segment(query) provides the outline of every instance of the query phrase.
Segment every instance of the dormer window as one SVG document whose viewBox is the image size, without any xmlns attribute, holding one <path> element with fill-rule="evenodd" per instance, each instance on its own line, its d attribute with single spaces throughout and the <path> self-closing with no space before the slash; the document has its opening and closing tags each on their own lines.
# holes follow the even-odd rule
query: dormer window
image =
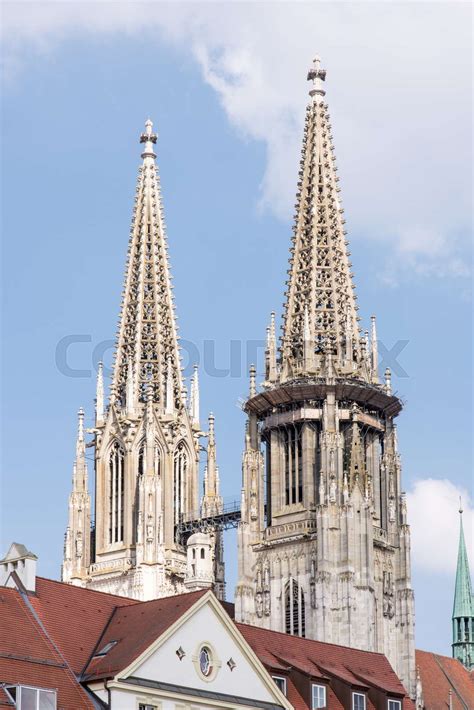
<svg viewBox="0 0 474 710">
<path fill-rule="evenodd" d="M 316 710 L 322 708 L 327 708 L 326 695 L 326 688 L 324 685 L 312 684 L 312 710 Z"/>
<path fill-rule="evenodd" d="M 402 710 L 402 704 L 400 700 L 390 699 L 388 701 L 388 710 Z"/>
<path fill-rule="evenodd" d="M 10 698 L 15 704 L 16 710 L 56 710 L 57 704 L 57 695 L 55 690 L 48 690 L 27 686 L 6 686 L 5 689 Z"/>
<path fill-rule="evenodd" d="M 366 710 L 366 698 L 365 694 L 358 693 L 354 692 L 352 695 L 352 710 Z"/>
<path fill-rule="evenodd" d="M 118 642 L 114 640 L 107 643 L 102 647 L 94 654 L 94 658 L 102 657 L 106 655 L 117 643 Z"/>
<path fill-rule="evenodd" d="M 272 676 L 273 679 L 279 690 L 286 696 L 287 690 L 287 681 L 285 677 L 281 676 Z"/>
</svg>

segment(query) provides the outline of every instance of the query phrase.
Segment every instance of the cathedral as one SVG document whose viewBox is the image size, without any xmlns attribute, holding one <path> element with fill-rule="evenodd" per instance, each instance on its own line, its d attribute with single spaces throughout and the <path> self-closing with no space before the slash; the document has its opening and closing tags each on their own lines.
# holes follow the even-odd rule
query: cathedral
<svg viewBox="0 0 474 710">
<path fill-rule="evenodd" d="M 368 330 L 361 328 L 347 241 L 325 89 L 326 73 L 316 58 L 307 76 L 311 83 L 305 121 L 281 339 L 273 312 L 267 332 L 264 382 L 258 385 L 256 368 L 251 367 L 242 467 L 242 488 L 238 530 L 238 582 L 235 595 L 236 620 L 255 626 L 386 655 L 410 694 L 415 696 L 414 599 L 410 573 L 410 538 L 395 421 L 403 406 L 392 390 L 389 369 L 380 381 L 375 316 Z M 80 411 L 62 574 L 64 582 L 143 600 L 209 588 L 223 599 L 225 588 L 221 522 L 225 515 L 220 495 L 213 416 L 209 417 L 206 433 L 200 423 L 198 373 L 195 369 L 188 394 L 183 380 L 155 150 L 156 136 L 149 120 L 140 139 L 143 144 L 110 391 L 106 405 L 102 365 L 98 373 L 94 428 L 84 432 L 84 412 Z M 85 446 L 94 448 L 95 517 L 92 521 Z M 203 438 L 207 438 L 207 458 L 202 498 L 199 489 L 199 461 Z"/>
</svg>

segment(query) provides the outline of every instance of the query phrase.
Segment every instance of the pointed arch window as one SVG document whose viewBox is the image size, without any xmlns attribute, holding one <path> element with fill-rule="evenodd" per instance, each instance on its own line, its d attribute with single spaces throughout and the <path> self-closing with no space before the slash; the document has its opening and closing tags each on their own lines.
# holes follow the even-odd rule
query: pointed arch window
<svg viewBox="0 0 474 710">
<path fill-rule="evenodd" d="M 109 456 L 109 544 L 119 543 L 123 541 L 124 526 L 124 466 L 125 458 L 124 451 L 119 442 L 114 442 L 111 448 Z"/>
<path fill-rule="evenodd" d="M 186 482 L 188 463 L 188 457 L 186 448 L 184 442 L 181 442 L 176 449 L 174 455 L 174 468 L 173 472 L 174 492 L 174 518 L 175 526 L 179 525 L 182 520 L 185 509 Z"/>
<path fill-rule="evenodd" d="M 289 634 L 305 637 L 305 606 L 304 593 L 300 586 L 293 578 L 290 578 L 285 590 L 285 631 Z"/>
<path fill-rule="evenodd" d="M 138 476 L 142 476 L 145 472 L 146 464 L 146 443 L 144 439 L 139 446 L 138 455 Z M 161 456 L 160 447 L 156 441 L 154 445 L 153 459 L 154 473 L 159 476 L 161 472 Z"/>
<path fill-rule="evenodd" d="M 284 495 L 285 505 L 291 505 L 302 502 L 303 496 L 303 462 L 302 439 L 302 431 L 300 425 L 284 427 L 282 434 L 284 461 Z"/>
</svg>

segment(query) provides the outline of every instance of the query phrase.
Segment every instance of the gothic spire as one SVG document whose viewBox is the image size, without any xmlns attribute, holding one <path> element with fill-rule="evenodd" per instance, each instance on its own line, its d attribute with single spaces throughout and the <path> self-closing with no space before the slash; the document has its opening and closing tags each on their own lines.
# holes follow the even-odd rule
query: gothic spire
<svg viewBox="0 0 474 710">
<path fill-rule="evenodd" d="M 87 492 L 88 479 L 87 466 L 85 453 L 86 449 L 84 434 L 84 411 L 82 407 L 78 410 L 78 429 L 76 443 L 76 455 L 74 465 L 74 476 L 73 487 L 74 491 Z"/>
<path fill-rule="evenodd" d="M 456 577 L 454 601 L 452 618 L 453 622 L 453 656 L 459 660 L 470 670 L 474 668 L 474 598 L 473 598 L 469 564 L 465 541 L 462 516 L 463 511 L 460 505 L 460 530 Z"/>
<path fill-rule="evenodd" d="M 198 367 L 196 364 L 194 367 L 194 372 L 191 381 L 191 389 L 189 409 L 190 418 L 193 425 L 199 426 L 200 417 L 199 408 L 200 410 L 199 393 L 199 386 Z"/>
<path fill-rule="evenodd" d="M 99 361 L 98 366 L 97 378 L 96 391 L 95 408 L 96 414 L 96 424 L 102 424 L 104 417 L 104 391 L 103 368 L 103 363 Z"/>
<path fill-rule="evenodd" d="M 463 527 L 462 508 L 460 508 L 460 530 L 458 554 L 454 602 L 453 611 L 453 618 L 468 617 L 474 617 L 473 600 L 471 581 L 468 558 Z"/>
<path fill-rule="evenodd" d="M 336 370 L 347 375 L 357 372 L 360 358 L 359 332 L 356 300 L 344 227 L 343 211 L 339 197 L 337 170 L 334 158 L 328 108 L 324 101 L 326 72 L 320 67 L 320 58 L 316 57 L 307 77 L 312 83 L 306 114 L 298 187 L 293 242 L 291 251 L 289 277 L 284 314 L 281 356 L 283 378 L 288 379 L 306 371 L 308 362 L 315 370 L 316 375 L 325 375 L 328 360 Z M 304 332 L 309 335 L 311 352 L 304 354 Z"/>
<path fill-rule="evenodd" d="M 182 381 L 178 341 L 167 249 L 167 244 L 158 171 L 155 162 L 156 155 L 154 149 L 157 139 L 152 122 L 148 120 L 139 141 L 145 146 L 141 155 L 143 162 L 139 170 L 133 219 L 130 236 L 125 282 L 115 356 L 112 387 L 115 397 L 123 407 L 129 393 L 140 402 L 144 402 L 146 384 L 150 381 L 153 392 L 153 403 L 160 405 L 164 411 L 166 404 L 167 378 L 171 376 L 174 407 L 180 410 L 182 406 Z"/>
<path fill-rule="evenodd" d="M 217 464 L 216 452 L 215 431 L 214 426 L 215 420 L 214 415 L 210 413 L 208 419 L 208 436 L 207 459 L 204 481 L 204 495 L 202 501 L 202 515 L 205 517 L 219 512 L 222 508 L 222 499 L 219 494 L 219 476 Z"/>
</svg>

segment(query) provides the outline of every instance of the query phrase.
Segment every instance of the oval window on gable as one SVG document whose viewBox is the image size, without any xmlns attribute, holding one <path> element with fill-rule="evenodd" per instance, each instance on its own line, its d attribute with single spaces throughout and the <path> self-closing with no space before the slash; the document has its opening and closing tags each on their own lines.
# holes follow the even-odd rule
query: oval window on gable
<svg viewBox="0 0 474 710">
<path fill-rule="evenodd" d="M 210 650 L 207 646 L 203 646 L 200 651 L 199 656 L 199 665 L 201 673 L 206 677 L 209 677 L 211 674 L 213 669 L 212 662 L 212 656 Z"/>
</svg>

